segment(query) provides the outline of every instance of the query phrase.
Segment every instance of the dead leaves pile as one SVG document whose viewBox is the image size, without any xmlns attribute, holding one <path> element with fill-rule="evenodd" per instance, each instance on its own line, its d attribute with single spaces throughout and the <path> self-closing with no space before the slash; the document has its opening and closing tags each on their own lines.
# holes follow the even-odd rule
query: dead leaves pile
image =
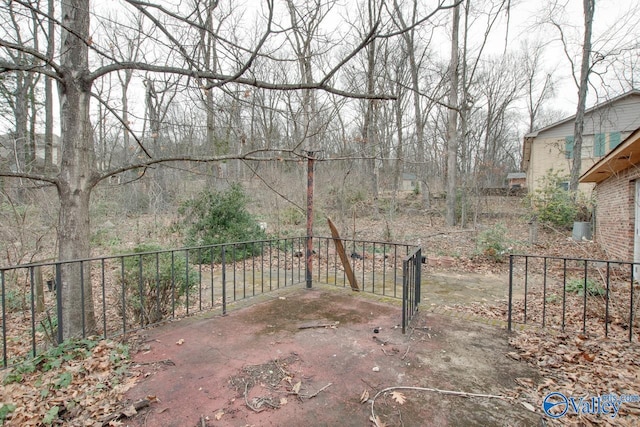
<svg viewBox="0 0 640 427">
<path fill-rule="evenodd" d="M 88 426 L 121 425 L 116 414 L 120 413 L 124 393 L 134 385 L 136 378 L 128 376 L 128 350 L 126 346 L 116 342 L 104 340 L 100 341 L 83 340 L 74 342 L 67 342 L 4 372 L 3 385 L 0 395 L 0 425 L 4 419 L 6 425 L 35 426 L 61 424 L 72 426 Z"/>
<path fill-rule="evenodd" d="M 512 359 L 525 361 L 538 369 L 543 379 L 537 384 L 529 378 L 520 378 L 518 392 L 528 400 L 536 402 L 536 408 L 541 411 L 543 398 L 550 392 L 561 392 L 567 396 L 580 397 L 588 397 L 614 393 L 618 395 L 640 395 L 640 344 L 615 340 L 589 338 L 583 335 L 551 334 L 547 331 L 523 331 L 511 338 L 510 343 L 517 350 L 508 354 Z M 559 421 L 565 422 L 578 422 L 582 425 L 602 424 L 621 426 L 637 425 L 637 421 L 640 416 L 640 403 L 631 403 L 627 402 L 622 404 L 617 417 L 613 418 L 600 415 L 568 415 Z"/>
</svg>

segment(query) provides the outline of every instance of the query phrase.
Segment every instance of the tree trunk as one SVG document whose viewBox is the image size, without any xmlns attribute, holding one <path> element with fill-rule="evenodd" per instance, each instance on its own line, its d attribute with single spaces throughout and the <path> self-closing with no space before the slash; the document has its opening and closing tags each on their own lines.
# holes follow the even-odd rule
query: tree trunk
<svg viewBox="0 0 640 427">
<path fill-rule="evenodd" d="M 595 0 L 583 0 L 584 12 L 584 38 L 582 52 L 582 56 L 578 94 L 578 103 L 576 117 L 574 127 L 574 137 L 573 158 L 570 177 L 570 189 L 575 198 L 578 187 L 578 183 L 581 172 L 581 157 L 586 101 L 590 69 L 591 40 L 593 19 L 595 6 Z"/>
<path fill-rule="evenodd" d="M 447 154 L 447 184 L 446 207 L 446 221 L 448 226 L 454 226 L 456 222 L 455 209 L 456 211 L 456 184 L 458 140 L 457 130 L 458 104 L 458 45 L 459 23 L 460 17 L 458 4 L 453 10 L 453 19 L 452 40 L 451 59 L 449 71 L 450 75 L 449 114 L 448 129 Z"/>
<path fill-rule="evenodd" d="M 44 171 L 47 172 L 53 170 L 53 88 L 52 77 L 45 76 L 45 111 L 44 166 Z M 55 28 L 53 19 L 48 19 L 47 56 L 48 60 L 53 62 L 55 50 Z M 48 1 L 48 16 L 53 18 L 55 10 L 53 1 Z"/>
<path fill-rule="evenodd" d="M 95 156 L 90 118 L 91 83 L 86 77 L 88 69 L 88 54 L 87 43 L 89 31 L 89 0 L 70 0 L 61 4 L 61 12 L 63 24 L 60 55 L 63 75 L 63 81 L 59 86 L 62 149 L 61 158 L 61 171 L 57 183 L 60 205 L 58 236 L 60 261 L 88 258 L 90 254 L 90 234 L 89 205 L 91 192 L 96 183 Z M 62 319 L 57 320 L 62 323 L 63 339 L 75 338 L 89 335 L 95 331 L 95 319 L 89 270 L 87 264 L 81 273 L 81 263 L 62 264 L 61 271 L 61 281 L 58 285 L 58 291 L 62 293 L 63 310 Z"/>
</svg>

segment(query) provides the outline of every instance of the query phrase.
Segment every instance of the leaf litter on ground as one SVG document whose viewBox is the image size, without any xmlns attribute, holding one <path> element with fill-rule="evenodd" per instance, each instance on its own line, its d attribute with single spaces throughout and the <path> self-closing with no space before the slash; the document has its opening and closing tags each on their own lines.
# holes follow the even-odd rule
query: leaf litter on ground
<svg viewBox="0 0 640 427">
<path fill-rule="evenodd" d="M 86 426 L 117 425 L 117 415 L 124 411 L 124 395 L 137 381 L 136 375 L 129 372 L 128 347 L 118 342 L 106 340 L 95 341 L 87 340 L 69 341 L 42 353 L 35 358 L 26 360 L 6 370 L 3 374 L 3 386 L 0 395 L 0 421 L 4 420 L 5 425 L 28 426 L 52 425 L 61 423 L 71 426 Z"/>
</svg>

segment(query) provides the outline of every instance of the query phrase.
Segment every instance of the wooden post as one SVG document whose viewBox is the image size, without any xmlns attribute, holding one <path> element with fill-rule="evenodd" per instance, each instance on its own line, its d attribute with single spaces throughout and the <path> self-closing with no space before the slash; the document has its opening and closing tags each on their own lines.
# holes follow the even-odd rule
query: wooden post
<svg viewBox="0 0 640 427">
<path fill-rule="evenodd" d="M 327 218 L 328 224 L 330 228 L 332 236 L 335 246 L 344 268 L 351 287 L 353 291 L 359 291 L 359 287 L 358 285 L 350 263 L 343 246 L 342 241 L 336 228 L 330 218 Z"/>
</svg>

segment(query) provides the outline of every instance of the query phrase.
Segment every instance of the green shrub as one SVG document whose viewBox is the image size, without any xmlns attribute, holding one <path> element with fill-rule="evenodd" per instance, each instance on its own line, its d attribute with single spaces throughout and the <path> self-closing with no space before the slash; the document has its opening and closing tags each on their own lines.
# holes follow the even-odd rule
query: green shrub
<svg viewBox="0 0 640 427">
<path fill-rule="evenodd" d="M 223 192 L 217 192 L 203 191 L 196 199 L 188 201 L 182 204 L 180 211 L 187 229 L 186 245 L 191 246 L 205 246 L 247 241 L 264 240 L 266 236 L 259 223 L 247 210 L 248 198 L 240 186 L 235 184 Z M 195 262 L 208 263 L 221 260 L 220 250 L 205 249 L 198 251 L 199 259 L 193 258 Z M 260 251 L 260 245 L 244 245 L 235 251 L 236 260 L 258 255 Z M 226 259 L 230 260 L 232 255 L 228 252 Z"/>
<path fill-rule="evenodd" d="M 476 246 L 477 252 L 497 262 L 502 262 L 504 259 L 508 249 L 509 242 L 506 236 L 507 230 L 504 224 L 498 222 L 498 224 L 479 233 L 476 239 Z"/>
<path fill-rule="evenodd" d="M 584 296 L 585 284 L 584 279 L 580 278 L 574 278 L 567 281 L 565 288 L 567 292 L 574 293 L 578 294 L 580 296 Z M 606 294 L 606 290 L 601 286 L 593 279 L 587 278 L 586 285 L 587 295 L 594 296 L 603 296 Z"/>
<path fill-rule="evenodd" d="M 592 201 L 586 198 L 582 193 L 578 193 L 574 199 L 571 193 L 563 188 L 563 184 L 567 182 L 569 178 L 551 169 L 545 175 L 542 179 L 541 186 L 528 196 L 528 200 L 532 208 L 534 213 L 541 222 L 555 226 L 570 229 L 574 221 L 588 221 L 593 207 Z"/>
<path fill-rule="evenodd" d="M 124 260 L 123 288 L 125 293 L 126 308 L 121 310 L 121 314 L 125 315 L 136 323 L 146 325 L 160 321 L 170 313 L 174 304 L 179 304 L 183 296 L 197 285 L 199 279 L 197 270 L 187 265 L 185 253 L 179 252 L 170 252 L 143 254 L 141 253 L 159 251 L 160 247 L 156 245 L 140 245 L 135 248 L 133 253 L 142 254 L 137 256 L 127 256 Z"/>
</svg>

